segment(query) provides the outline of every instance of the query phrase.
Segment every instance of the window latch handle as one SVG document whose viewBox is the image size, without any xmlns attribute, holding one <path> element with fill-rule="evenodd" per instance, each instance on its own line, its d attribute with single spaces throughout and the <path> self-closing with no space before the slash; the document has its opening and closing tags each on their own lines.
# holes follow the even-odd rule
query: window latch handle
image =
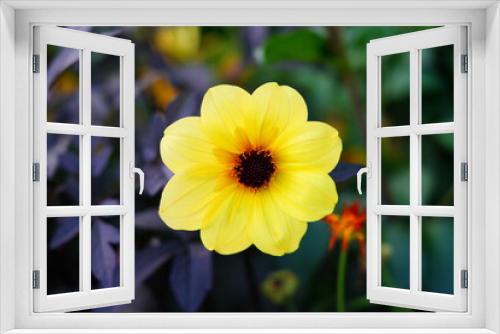
<svg viewBox="0 0 500 334">
<path fill-rule="evenodd" d="M 368 167 L 364 167 L 359 169 L 357 173 L 357 189 L 359 194 L 362 195 L 362 175 L 366 173 L 368 178 L 370 175 L 370 170 L 369 165 Z"/>
<path fill-rule="evenodd" d="M 139 195 L 142 195 L 144 188 L 144 179 L 145 175 L 143 171 L 139 168 L 134 166 L 133 162 L 130 162 L 130 176 L 133 180 L 135 178 L 135 174 L 138 174 L 139 176 Z"/>
</svg>

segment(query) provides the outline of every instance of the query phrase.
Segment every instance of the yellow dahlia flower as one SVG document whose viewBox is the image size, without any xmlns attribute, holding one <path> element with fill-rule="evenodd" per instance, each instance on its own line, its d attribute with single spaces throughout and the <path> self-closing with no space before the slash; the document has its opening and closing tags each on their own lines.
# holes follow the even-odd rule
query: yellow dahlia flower
<svg viewBox="0 0 500 334">
<path fill-rule="evenodd" d="M 307 222 L 319 220 L 333 211 L 338 199 L 335 183 L 328 174 L 337 164 L 343 146 L 337 131 L 327 123 L 307 121 L 307 107 L 301 95 L 291 87 L 268 83 L 259 87 L 251 94 L 236 86 L 226 85 L 215 86 L 206 92 L 201 107 L 201 117 L 186 117 L 175 122 L 165 130 L 160 146 L 162 160 L 174 174 L 163 190 L 159 211 L 160 218 L 171 228 L 181 230 L 200 230 L 201 240 L 206 248 L 222 254 L 232 254 L 242 251 L 253 244 L 264 253 L 278 256 L 296 251 L 307 228 Z"/>
</svg>

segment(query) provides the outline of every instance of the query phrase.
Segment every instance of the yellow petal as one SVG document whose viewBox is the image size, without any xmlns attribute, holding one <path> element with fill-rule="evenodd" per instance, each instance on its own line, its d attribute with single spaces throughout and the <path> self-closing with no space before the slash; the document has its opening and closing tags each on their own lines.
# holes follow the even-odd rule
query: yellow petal
<svg viewBox="0 0 500 334">
<path fill-rule="evenodd" d="M 320 122 L 306 122 L 304 125 L 289 131 L 281 136 L 274 151 L 278 165 L 283 169 L 308 170 L 315 170 L 327 173 L 331 171 L 338 163 L 342 149 L 342 142 L 336 129 L 326 123 Z"/>
<path fill-rule="evenodd" d="M 299 92 L 293 88 L 288 86 L 279 86 L 284 92 L 288 99 L 290 111 L 291 124 L 306 122 L 308 117 L 308 113 L 307 106 L 303 98 Z"/>
<path fill-rule="evenodd" d="M 306 171 L 279 171 L 276 175 L 269 187 L 274 200 L 284 212 L 299 220 L 309 222 L 318 220 L 322 218 L 333 211 L 338 200 L 337 190 L 334 182 L 330 176 L 325 173 Z"/>
<path fill-rule="evenodd" d="M 276 256 L 281 256 L 287 253 L 294 252 L 299 246 L 301 240 L 307 229 L 307 223 L 291 217 L 281 210 L 276 204 L 267 190 L 256 193 L 255 200 L 256 202 L 254 212 L 254 217 L 249 228 L 249 234 L 252 241 L 258 249 L 265 253 Z"/>
<path fill-rule="evenodd" d="M 195 164 L 202 165 L 209 163 L 216 163 L 216 159 L 213 153 L 215 146 L 210 143 L 203 131 L 200 117 L 186 117 L 175 122 L 165 129 L 160 145 L 160 153 L 163 161 L 169 169 L 176 173 L 191 167 Z"/>
<path fill-rule="evenodd" d="M 292 128 L 307 121 L 307 107 L 301 95 L 293 88 L 286 86 L 279 86 L 275 83 L 266 83 L 255 90 L 252 95 L 256 106 L 256 121 L 259 135 L 258 142 L 258 146 L 268 146 L 287 128 Z"/>
<path fill-rule="evenodd" d="M 239 87 L 230 85 L 219 85 L 209 89 L 203 99 L 201 107 L 201 118 L 204 130 L 215 145 L 230 152 L 236 153 L 240 153 L 248 148 L 248 138 L 246 134 L 247 130 L 245 122 L 246 115 L 253 112 L 253 102 L 249 93 Z"/>
<path fill-rule="evenodd" d="M 201 228 L 203 215 L 205 208 L 211 200 L 220 179 L 212 173 L 195 170 L 189 170 L 184 172 L 176 174 L 171 178 L 163 190 L 160 202 L 159 213 L 162 220 L 170 227 L 177 230 L 197 230 Z"/>
<path fill-rule="evenodd" d="M 247 213 L 249 209 L 248 202 L 243 189 L 240 189 L 235 185 L 222 189 L 214 198 L 212 202 L 207 209 L 204 219 L 204 225 L 201 230 L 200 236 L 205 247 L 210 250 L 214 250 L 221 254 L 227 255 L 236 253 L 242 251 L 250 246 L 251 242 L 246 232 L 248 223 Z"/>
</svg>

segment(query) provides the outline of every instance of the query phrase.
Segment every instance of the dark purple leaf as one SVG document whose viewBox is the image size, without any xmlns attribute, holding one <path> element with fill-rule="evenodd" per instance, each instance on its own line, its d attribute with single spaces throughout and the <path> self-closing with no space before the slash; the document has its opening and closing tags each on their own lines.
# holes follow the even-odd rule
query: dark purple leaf
<svg viewBox="0 0 500 334">
<path fill-rule="evenodd" d="M 256 62 L 256 50 L 260 47 L 267 37 L 268 33 L 268 27 L 260 26 L 256 26 L 252 27 L 243 27 L 241 31 L 242 31 L 242 36 L 245 58 L 246 63 L 252 63 Z"/>
<path fill-rule="evenodd" d="M 66 26 L 65 28 L 71 29 L 74 30 L 82 31 L 87 32 L 91 31 L 91 28 L 93 27 L 87 26 Z"/>
<path fill-rule="evenodd" d="M 79 180 L 78 175 L 73 175 L 69 177 L 67 177 L 64 181 L 64 182 L 57 186 L 54 190 L 54 194 L 58 194 L 56 195 L 61 196 L 69 197 L 69 200 L 73 203 L 78 203 L 80 194 L 79 191 Z"/>
<path fill-rule="evenodd" d="M 98 33 L 100 34 L 110 36 L 117 36 L 121 34 L 124 30 L 124 28 L 119 27 L 117 28 L 113 28 L 109 30 L 101 32 Z"/>
<path fill-rule="evenodd" d="M 69 148 L 72 146 L 74 147 L 78 147 L 78 136 L 53 135 L 49 135 L 48 137 L 47 150 L 47 177 L 49 180 L 53 178 L 59 167 L 61 156 L 67 153 Z"/>
<path fill-rule="evenodd" d="M 104 74 L 97 78 L 98 83 L 93 83 L 91 92 L 92 96 L 91 98 L 92 110 L 92 124 L 105 124 L 106 120 L 118 117 L 118 111 L 119 113 L 121 95 L 120 94 L 120 77 L 118 71 L 117 73 L 109 72 L 111 73 Z M 99 65 L 93 65 L 98 67 Z"/>
<path fill-rule="evenodd" d="M 158 309 L 157 295 L 153 293 L 152 289 L 146 286 L 142 285 L 136 285 L 135 292 L 135 298 L 132 303 L 118 305 L 107 307 L 96 308 L 92 309 L 92 312 L 101 313 L 115 312 L 124 313 L 147 312 L 153 312 Z"/>
<path fill-rule="evenodd" d="M 183 246 L 180 242 L 173 241 L 168 243 L 162 244 L 158 246 L 152 246 L 136 251 L 136 284 L 139 285 L 141 284 L 163 265 L 173 256 L 180 250 L 182 250 Z"/>
<path fill-rule="evenodd" d="M 47 75 L 47 86 L 51 87 L 57 77 L 65 70 L 69 67 L 78 62 L 80 54 L 78 50 L 70 48 L 61 48 L 60 50 L 53 60 L 48 64 Z"/>
<path fill-rule="evenodd" d="M 79 234 L 79 219 L 74 217 L 62 217 L 57 219 L 57 226 L 55 231 L 50 241 L 49 245 L 49 249 L 53 250 L 60 247 L 70 241 Z"/>
<path fill-rule="evenodd" d="M 198 233 L 191 231 L 176 230 L 172 230 L 172 231 L 176 238 L 183 241 L 183 242 L 187 242 L 192 241 L 198 238 Z"/>
<path fill-rule="evenodd" d="M 356 174 L 361 167 L 361 165 L 349 163 L 344 162 L 340 161 L 332 172 L 330 172 L 330 176 L 334 179 L 335 182 L 342 182 L 347 180 L 356 175 Z"/>
<path fill-rule="evenodd" d="M 182 93 L 173 101 L 168 106 L 166 111 L 167 121 L 168 119 L 167 126 L 178 120 L 185 117 L 192 116 L 199 116 L 202 98 L 201 94 L 191 93 Z"/>
<path fill-rule="evenodd" d="M 212 254 L 201 245 L 202 244 L 190 244 L 187 252 L 175 257 L 173 261 L 169 278 L 171 289 L 179 305 L 184 311 L 193 312 L 198 310 L 203 302 L 207 294 L 212 287 Z"/>
<path fill-rule="evenodd" d="M 98 204 L 101 205 L 119 205 L 120 203 L 118 199 L 114 198 L 107 198 L 103 200 Z"/>
<path fill-rule="evenodd" d="M 92 120 L 93 124 L 102 124 L 102 119 L 110 109 L 109 103 L 106 98 L 105 94 L 103 94 L 103 90 L 101 85 L 97 86 L 99 87 L 93 86 L 91 90 L 91 96 Z"/>
<path fill-rule="evenodd" d="M 154 160 L 158 157 L 159 151 L 159 147 L 162 136 L 165 129 L 168 123 L 167 118 L 164 113 L 157 112 L 152 116 L 147 128 L 142 138 L 142 154 L 145 162 L 150 162 Z"/>
<path fill-rule="evenodd" d="M 111 143 L 105 138 L 94 137 L 92 141 L 92 151 L 91 168 L 92 176 L 94 177 L 99 176 L 103 172 L 106 167 L 113 150 Z"/>
<path fill-rule="evenodd" d="M 79 171 L 79 156 L 76 154 L 72 152 L 68 152 L 60 156 L 59 161 L 60 164 L 62 168 L 66 171 L 70 173 L 77 174 Z"/>
<path fill-rule="evenodd" d="M 170 69 L 170 78 L 172 82 L 175 86 L 185 88 L 185 89 L 203 93 L 209 88 L 213 85 L 213 77 L 211 72 L 205 67 L 201 65 L 191 64 L 187 66 L 181 66 Z"/>
<path fill-rule="evenodd" d="M 92 223 L 91 250 L 92 254 L 91 269 L 93 275 L 99 282 L 102 287 L 110 287 L 115 285 L 115 272 L 119 264 L 118 259 L 118 255 L 112 246 L 114 244 L 118 244 L 120 240 L 120 233 L 119 229 L 99 219 L 95 219 Z"/>
<path fill-rule="evenodd" d="M 74 124 L 79 122 L 79 95 L 77 91 L 69 95 L 65 95 L 59 96 L 56 93 L 56 89 L 51 89 L 48 93 L 47 99 L 54 110 L 49 111 L 49 115 L 52 121 L 64 123 L 70 123 Z"/>
<path fill-rule="evenodd" d="M 146 165 L 144 168 L 145 179 L 144 188 L 148 196 L 155 196 L 159 191 L 163 189 L 168 180 L 174 175 L 161 161 L 157 161 L 153 163 Z"/>
<path fill-rule="evenodd" d="M 168 228 L 161 220 L 158 213 L 158 208 L 152 208 L 136 213 L 135 218 L 135 226 L 140 229 L 165 232 Z"/>
</svg>

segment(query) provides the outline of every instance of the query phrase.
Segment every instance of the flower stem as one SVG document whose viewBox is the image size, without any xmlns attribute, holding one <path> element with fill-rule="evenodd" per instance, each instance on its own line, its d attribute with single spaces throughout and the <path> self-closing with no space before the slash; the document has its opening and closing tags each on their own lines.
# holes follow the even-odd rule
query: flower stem
<svg viewBox="0 0 500 334">
<path fill-rule="evenodd" d="M 345 279 L 347 259 L 348 249 L 343 249 L 342 246 L 338 263 L 337 274 L 337 287 L 336 291 L 337 303 L 337 312 L 345 312 Z"/>
</svg>

